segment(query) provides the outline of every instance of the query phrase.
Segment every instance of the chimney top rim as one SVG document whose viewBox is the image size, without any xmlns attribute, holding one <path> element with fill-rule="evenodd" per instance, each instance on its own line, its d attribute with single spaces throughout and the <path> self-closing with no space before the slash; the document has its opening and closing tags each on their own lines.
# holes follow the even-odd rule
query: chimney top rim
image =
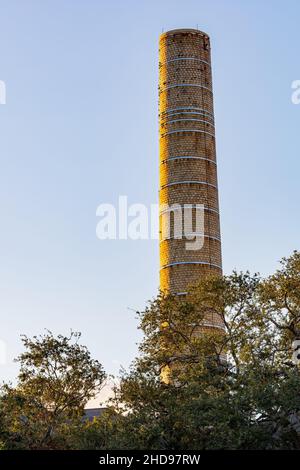
<svg viewBox="0 0 300 470">
<path fill-rule="evenodd" d="M 179 33 L 196 33 L 202 36 L 207 36 L 205 37 L 209 38 L 209 35 L 205 32 L 198 29 L 192 28 L 177 28 L 179 29 L 174 29 L 166 31 L 160 34 L 160 38 L 163 38 L 164 36 L 171 35 Z"/>
</svg>

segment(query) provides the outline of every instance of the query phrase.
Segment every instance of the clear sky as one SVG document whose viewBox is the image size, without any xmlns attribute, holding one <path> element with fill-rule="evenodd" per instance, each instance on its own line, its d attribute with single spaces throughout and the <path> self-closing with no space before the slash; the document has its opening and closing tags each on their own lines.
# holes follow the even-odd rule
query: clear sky
<svg viewBox="0 0 300 470">
<path fill-rule="evenodd" d="M 105 0 L 0 0 L 0 79 L 6 83 L 6 105 L 0 105 L 0 208 L 1 220 L 0 243 L 0 338 L 7 346 L 7 362 L 0 366 L 0 379 L 11 379 L 17 371 L 11 360 L 21 351 L 20 334 L 39 334 L 46 328 L 66 334 L 71 328 L 83 332 L 82 340 L 111 373 L 117 373 L 121 364 L 127 367 L 134 356 L 139 335 L 134 309 L 142 309 L 147 300 L 155 296 L 158 286 L 158 242 L 154 240 L 123 240 L 99 241 L 96 236 L 96 207 L 103 202 L 117 204 L 119 195 L 127 195 L 129 203 L 156 204 L 158 193 L 158 37 L 162 30 L 197 26 L 211 36 L 224 271 L 229 274 L 232 269 L 258 271 L 266 275 L 276 268 L 279 259 L 299 247 L 300 106 L 291 103 L 291 83 L 300 78 L 300 3 L 296 0 L 275 1 L 129 0 L 123 1 Z"/>
</svg>

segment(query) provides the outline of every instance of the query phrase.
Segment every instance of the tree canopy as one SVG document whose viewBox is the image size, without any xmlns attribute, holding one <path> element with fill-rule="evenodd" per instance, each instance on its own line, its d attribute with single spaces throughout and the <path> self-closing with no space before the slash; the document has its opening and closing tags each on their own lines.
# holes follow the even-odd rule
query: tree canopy
<svg viewBox="0 0 300 470">
<path fill-rule="evenodd" d="M 102 366 L 91 358 L 86 348 L 78 345 L 76 335 L 54 338 L 52 334 L 30 339 L 23 337 L 25 351 L 19 358 L 21 366 L 17 387 L 5 385 L 2 390 L 0 414 L 3 447 L 8 448 L 20 447 L 26 448 L 127 449 L 160 449 L 164 450 L 211 449 L 300 449 L 300 378 L 299 367 L 293 360 L 293 341 L 300 338 L 300 252 L 295 252 L 288 258 L 282 260 L 279 269 L 266 279 L 257 274 L 232 272 L 229 276 L 207 277 L 191 288 L 185 297 L 161 294 L 147 305 L 144 311 L 138 312 L 139 328 L 144 332 L 138 355 L 128 371 L 122 371 L 114 396 L 103 414 L 91 422 L 82 419 L 83 407 L 105 378 Z M 208 312 L 223 319 L 224 329 L 203 327 Z M 162 380 L 162 372 L 169 369 L 169 381 Z"/>
<path fill-rule="evenodd" d="M 258 274 L 236 273 L 221 277 L 207 277 L 192 288 L 184 299 L 173 296 L 161 295 L 149 304 L 144 312 L 139 313 L 140 327 L 144 334 L 139 356 L 134 362 L 129 372 L 124 372 L 110 409 L 110 417 L 104 416 L 94 424 L 95 430 L 114 415 L 114 432 L 110 433 L 105 444 L 114 448 L 165 449 L 177 450 L 192 449 L 300 449 L 300 382 L 299 367 L 292 362 L 292 342 L 300 334 L 300 253 L 295 252 L 289 259 L 282 259 L 280 269 L 266 279 L 262 279 Z M 208 311 L 219 315 L 223 320 L 225 328 L 224 335 L 217 329 L 206 329 L 205 334 L 197 334 Z M 164 383 L 161 379 L 161 370 L 170 365 L 170 382 Z"/>
<path fill-rule="evenodd" d="M 26 350 L 16 359 L 20 366 L 17 384 L 14 388 L 11 384 L 3 384 L 0 402 L 0 418 L 2 422 L 2 440 L 4 447 L 36 449 L 61 447 L 67 445 L 65 436 L 69 423 L 80 421 L 83 415 L 85 406 L 90 398 L 94 397 L 102 385 L 106 376 L 101 364 L 96 360 L 92 359 L 86 347 L 79 344 L 80 333 L 72 332 L 68 337 L 60 335 L 56 337 L 49 331 L 43 335 L 30 338 L 22 335 L 22 342 Z"/>
</svg>

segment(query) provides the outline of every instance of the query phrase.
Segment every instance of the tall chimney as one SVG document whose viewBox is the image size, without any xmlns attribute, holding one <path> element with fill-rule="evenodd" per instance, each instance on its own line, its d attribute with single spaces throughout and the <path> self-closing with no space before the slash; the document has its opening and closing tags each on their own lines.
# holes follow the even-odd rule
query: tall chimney
<svg viewBox="0 0 300 470">
<path fill-rule="evenodd" d="M 159 192 L 160 212 L 160 287 L 162 291 L 180 295 L 185 295 L 188 286 L 208 274 L 222 274 L 221 243 L 219 213 L 215 133 L 214 118 L 210 42 L 208 35 L 198 30 L 190 29 L 178 29 L 165 32 L 160 36 L 159 47 L 159 121 L 160 143 L 160 188 Z M 201 249 L 187 249 L 187 238 L 175 238 L 174 225 L 177 210 L 171 211 L 171 230 L 167 237 L 162 232 L 165 214 L 168 210 L 164 206 L 171 208 L 174 204 L 193 208 L 192 213 L 193 224 L 195 227 L 197 208 L 201 204 L 204 217 L 204 225 L 201 233 L 203 245 Z M 220 325 L 220 319 L 210 317 L 211 327 L 215 323 Z"/>
</svg>

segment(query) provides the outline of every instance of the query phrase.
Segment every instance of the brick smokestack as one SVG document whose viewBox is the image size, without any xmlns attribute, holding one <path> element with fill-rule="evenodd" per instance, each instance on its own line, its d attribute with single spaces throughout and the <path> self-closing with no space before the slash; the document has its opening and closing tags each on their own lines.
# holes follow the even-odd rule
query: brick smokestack
<svg viewBox="0 0 300 470">
<path fill-rule="evenodd" d="M 221 244 L 220 230 L 214 118 L 210 42 L 208 35 L 200 31 L 192 29 L 179 29 L 166 32 L 160 36 L 159 47 L 159 120 L 160 142 L 160 184 L 159 199 L 160 205 L 188 205 L 194 207 L 200 204 L 204 205 L 203 247 L 199 250 L 186 250 L 186 238 L 176 239 L 172 233 L 172 221 L 170 236 L 164 239 L 162 235 L 162 212 L 160 216 L 160 290 L 177 294 L 185 294 L 188 285 L 195 283 L 202 276 L 210 273 L 222 274 Z M 197 213 L 193 209 L 193 217 Z"/>
</svg>

